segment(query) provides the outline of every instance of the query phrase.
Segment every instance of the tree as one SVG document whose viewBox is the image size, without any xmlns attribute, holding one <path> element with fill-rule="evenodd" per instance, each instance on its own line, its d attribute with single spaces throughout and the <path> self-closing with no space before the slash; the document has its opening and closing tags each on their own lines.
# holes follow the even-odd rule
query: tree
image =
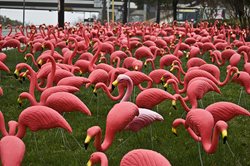
<svg viewBox="0 0 250 166">
<path fill-rule="evenodd" d="M 179 1 L 180 0 L 172 0 L 173 16 L 173 20 L 177 20 L 177 5 Z"/>
<path fill-rule="evenodd" d="M 103 7 L 102 8 L 102 21 L 108 20 L 107 19 L 107 5 L 106 7 L 107 2 L 108 1 L 104 0 L 102 2 Z"/>
<path fill-rule="evenodd" d="M 124 0 L 123 7 L 123 24 L 127 23 L 127 19 L 128 5 L 128 0 Z"/>
</svg>

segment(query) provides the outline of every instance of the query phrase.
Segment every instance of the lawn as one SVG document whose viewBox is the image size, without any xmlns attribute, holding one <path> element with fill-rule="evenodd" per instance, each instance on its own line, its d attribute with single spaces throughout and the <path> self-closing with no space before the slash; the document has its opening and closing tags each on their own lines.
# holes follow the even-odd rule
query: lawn
<svg viewBox="0 0 250 166">
<path fill-rule="evenodd" d="M 206 154 L 201 145 L 196 142 L 191 138 L 183 127 L 178 128 L 178 137 L 171 133 L 171 124 L 177 118 L 185 118 L 185 113 L 178 101 L 177 104 L 177 110 L 174 110 L 171 105 L 171 101 L 166 100 L 153 109 L 164 117 L 164 122 L 156 122 L 136 133 L 125 131 L 118 133 L 112 145 L 106 152 L 111 166 L 119 165 L 120 161 L 125 154 L 131 150 L 140 148 L 147 149 L 151 149 L 161 153 L 175 166 L 190 165 L 201 165 L 201 160 L 204 165 L 220 166 L 225 165 L 229 166 L 238 165 L 246 166 L 250 164 L 249 156 L 250 152 L 250 129 L 249 131 L 250 122 L 248 117 L 239 116 L 228 122 L 229 126 L 228 133 L 228 141 L 225 145 L 220 138 L 216 153 L 212 154 Z M 84 149 L 84 141 L 87 129 L 92 126 L 98 125 L 102 128 L 104 133 L 106 115 L 116 102 L 112 101 L 99 89 L 97 97 L 93 95 L 91 88 L 87 89 L 83 87 L 76 94 L 88 107 L 92 111 L 92 116 L 87 116 L 79 112 L 65 113 L 64 116 L 71 126 L 73 130 L 72 135 L 61 129 L 54 129 L 35 132 L 28 131 L 23 140 L 26 146 L 26 153 L 23 161 L 23 165 L 32 165 L 36 166 L 45 165 L 85 165 L 87 162 L 91 153 L 95 151 L 92 140 L 87 150 Z M 1 102 L 0 109 L 4 115 L 6 125 L 9 120 L 17 120 L 20 113 L 29 106 L 28 101 L 24 100 L 24 105 L 20 107 L 17 102 L 18 95 L 22 92 L 28 91 L 29 80 L 21 84 L 14 78 L 13 73 L 17 63 L 24 62 L 23 55 L 15 50 L 4 51 L 7 55 L 7 59 L 5 63 L 12 72 L 9 74 L 1 71 L 0 84 L 4 91 L 4 95 L 0 99 Z M 227 101 L 236 103 L 250 111 L 250 97 L 240 85 L 231 82 L 221 88 L 222 96 L 214 92 L 210 92 L 199 102 L 199 106 L 203 108 L 215 102 L 222 101 Z M 221 68 L 222 75 L 221 81 L 225 76 L 225 67 Z M 152 68 L 149 67 L 143 70 L 146 74 L 150 72 Z M 210 63 L 210 59 L 205 54 L 204 58 Z M 139 89 L 135 88 L 135 95 L 139 93 Z M 33 65 L 29 59 L 28 64 Z M 239 68 L 242 69 L 242 62 Z M 173 93 L 170 87 L 170 93 Z M 160 84 L 159 88 L 163 88 Z"/>
</svg>

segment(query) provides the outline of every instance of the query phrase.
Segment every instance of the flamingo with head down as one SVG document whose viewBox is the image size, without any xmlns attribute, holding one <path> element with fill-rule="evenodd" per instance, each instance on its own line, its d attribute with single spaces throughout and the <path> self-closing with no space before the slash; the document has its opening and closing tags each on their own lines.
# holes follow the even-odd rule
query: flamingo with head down
<svg viewBox="0 0 250 166">
<path fill-rule="evenodd" d="M 209 112 L 202 109 L 193 109 L 187 113 L 186 120 L 182 119 L 175 119 L 173 123 L 172 124 L 172 132 L 177 135 L 176 127 L 180 125 L 181 124 L 183 124 L 188 131 L 192 138 L 196 141 L 200 141 L 202 144 L 203 148 L 205 152 L 210 154 L 215 153 L 219 140 L 219 133 L 222 133 L 223 142 L 225 143 L 227 139 L 227 130 L 228 126 L 226 122 L 220 120 L 215 123 L 214 120 L 213 115 Z"/>
</svg>

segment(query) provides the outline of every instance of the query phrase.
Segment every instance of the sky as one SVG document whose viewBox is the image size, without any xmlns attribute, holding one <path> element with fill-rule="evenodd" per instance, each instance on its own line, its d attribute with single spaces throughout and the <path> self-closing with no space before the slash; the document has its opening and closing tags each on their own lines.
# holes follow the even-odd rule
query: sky
<svg viewBox="0 0 250 166">
<path fill-rule="evenodd" d="M 57 23 L 57 19 L 58 15 L 57 11 L 53 11 L 37 10 L 25 10 L 25 23 L 39 25 L 45 23 L 45 24 L 49 24 L 56 25 Z M 11 19 L 20 21 L 21 23 L 23 20 L 23 10 L 11 9 L 0 9 L 0 15 L 8 17 Z M 83 12 L 65 12 L 65 22 L 70 22 L 73 24 L 80 20 L 78 19 L 89 18 L 90 16 L 90 12 L 85 12 L 85 17 Z M 93 12 L 91 15 L 94 14 Z"/>
</svg>

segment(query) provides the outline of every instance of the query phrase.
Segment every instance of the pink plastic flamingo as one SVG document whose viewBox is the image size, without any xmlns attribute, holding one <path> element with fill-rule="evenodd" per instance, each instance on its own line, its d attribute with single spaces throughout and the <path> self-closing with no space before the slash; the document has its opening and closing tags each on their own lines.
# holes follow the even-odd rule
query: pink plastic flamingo
<svg viewBox="0 0 250 166">
<path fill-rule="evenodd" d="M 188 131 L 191 136 L 196 140 L 194 141 L 201 141 L 203 148 L 206 152 L 210 154 L 215 153 L 218 144 L 219 138 L 219 134 L 221 131 L 224 144 L 227 138 L 227 130 L 228 126 L 226 122 L 222 121 L 218 121 L 214 124 L 214 119 L 211 113 L 202 109 L 193 109 L 187 113 L 186 120 L 182 119 L 175 119 L 172 125 L 172 130 L 176 135 L 177 133 L 175 128 L 181 124 L 183 124 Z"/>
<path fill-rule="evenodd" d="M 162 155 L 159 153 L 152 150 L 142 149 L 137 149 L 133 150 L 124 155 L 120 163 L 120 166 L 153 166 L 151 165 L 158 166 L 171 166 L 170 162 Z M 108 166 L 108 160 L 105 154 L 101 152 L 95 152 L 91 154 L 89 161 L 88 160 L 87 166 L 92 166 L 95 164 L 101 163 L 101 166 Z"/>
</svg>

